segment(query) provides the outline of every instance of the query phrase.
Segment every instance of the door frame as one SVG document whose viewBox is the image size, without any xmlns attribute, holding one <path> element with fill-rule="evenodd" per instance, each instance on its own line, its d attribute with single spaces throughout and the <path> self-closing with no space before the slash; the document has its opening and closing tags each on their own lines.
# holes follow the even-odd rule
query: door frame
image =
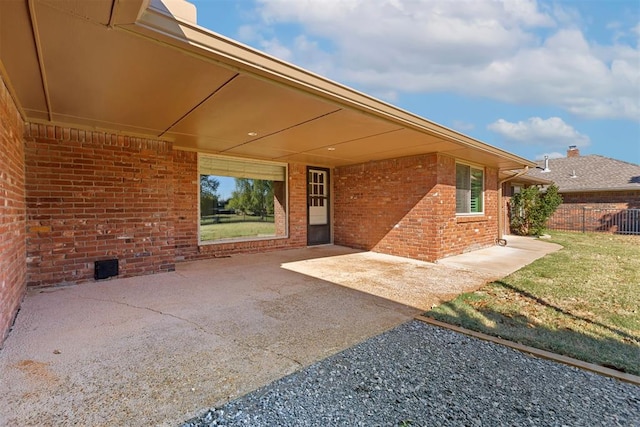
<svg viewBox="0 0 640 427">
<path fill-rule="evenodd" d="M 331 169 L 323 167 L 307 166 L 306 169 L 306 193 L 307 215 L 307 245 L 310 246 L 326 244 L 330 244 L 332 241 L 332 229 L 331 224 L 332 220 L 331 199 Z M 314 170 L 317 171 L 321 171 L 326 173 L 325 193 L 324 197 L 327 209 L 327 225 L 310 225 L 310 209 L 311 205 L 310 201 L 312 196 L 310 194 L 310 172 Z M 312 227 L 315 227 L 317 231 L 319 227 L 324 227 L 323 233 L 326 237 L 320 241 L 314 241 L 310 238 L 313 236 Z"/>
</svg>

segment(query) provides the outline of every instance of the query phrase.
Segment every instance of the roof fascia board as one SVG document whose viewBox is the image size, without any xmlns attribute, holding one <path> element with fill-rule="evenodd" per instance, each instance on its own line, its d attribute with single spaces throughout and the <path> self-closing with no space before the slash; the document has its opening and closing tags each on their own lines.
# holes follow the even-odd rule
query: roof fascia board
<svg viewBox="0 0 640 427">
<path fill-rule="evenodd" d="M 596 188 L 574 189 L 559 189 L 559 193 L 573 193 L 594 192 L 626 192 L 630 191 L 632 192 L 637 191 L 635 192 L 640 192 L 640 188 L 636 187 L 637 188 Z"/>
<path fill-rule="evenodd" d="M 521 168 L 525 166 L 535 167 L 535 163 L 457 132 L 340 84 L 251 48 L 236 41 L 214 33 L 195 24 L 182 20 L 154 7 L 151 3 L 144 11 L 134 26 L 120 26 L 121 29 L 135 33 L 160 43 L 174 47 L 214 62 L 224 67 L 299 89 L 330 102 L 397 123 L 407 128 L 437 136 L 443 139 L 476 149 L 516 164 L 513 169 Z"/>
</svg>

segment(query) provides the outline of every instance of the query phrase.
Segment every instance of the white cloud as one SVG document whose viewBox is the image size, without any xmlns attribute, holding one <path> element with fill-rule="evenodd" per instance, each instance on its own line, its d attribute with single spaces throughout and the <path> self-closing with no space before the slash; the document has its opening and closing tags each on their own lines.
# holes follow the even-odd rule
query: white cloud
<svg viewBox="0 0 640 427">
<path fill-rule="evenodd" d="M 256 26 L 245 25 L 238 28 L 237 38 L 246 43 L 257 45 L 260 49 L 268 54 L 285 61 L 299 63 L 321 75 L 328 75 L 331 71 L 329 65 L 331 64 L 330 55 L 319 48 L 318 43 L 310 39 L 304 35 L 299 35 L 293 39 L 293 42 L 289 45 L 283 42 L 269 31 L 267 36 L 262 30 L 260 26 Z"/>
<path fill-rule="evenodd" d="M 263 51 L 277 58 L 287 61 L 291 61 L 294 55 L 291 49 L 284 45 L 276 38 L 272 38 L 270 39 L 260 39 L 259 43 Z"/>
<path fill-rule="evenodd" d="M 263 38 L 261 37 L 258 27 L 250 25 L 241 25 L 237 31 L 236 38 L 241 41 L 249 43 L 257 39 Z"/>
<path fill-rule="evenodd" d="M 525 121 L 511 122 L 501 119 L 487 126 L 488 129 L 499 134 L 509 141 L 523 144 L 539 146 L 549 149 L 564 147 L 571 145 L 575 145 L 579 147 L 584 147 L 590 145 L 590 138 L 586 135 L 580 133 L 561 119 L 557 117 L 551 117 L 547 119 L 543 119 L 539 117 L 531 117 Z"/>
<path fill-rule="evenodd" d="M 640 116 L 640 51 L 638 43 L 599 45 L 587 39 L 579 28 L 581 18 L 574 8 L 542 5 L 533 0 L 508 1 L 368 0 L 260 0 L 259 12 L 264 22 L 272 25 L 294 23 L 303 27 L 305 43 L 300 43 L 300 36 L 278 41 L 280 48 L 288 47 L 289 60 L 335 79 L 360 87 L 371 93 L 408 92 L 448 92 L 485 97 L 515 104 L 553 105 L 582 117 L 595 118 L 619 118 L 637 120 Z M 322 40 L 323 48 L 313 41 Z M 640 24 L 632 30 L 638 33 Z M 331 46 L 331 52 L 326 51 L 326 45 Z"/>
<path fill-rule="evenodd" d="M 553 19 L 561 26 L 567 25 L 570 26 L 576 26 L 577 23 L 582 23 L 582 17 L 578 11 L 578 10 L 572 7 L 570 3 L 566 3 L 562 4 L 558 3 L 554 3 L 552 7 L 553 11 L 552 12 Z"/>
</svg>

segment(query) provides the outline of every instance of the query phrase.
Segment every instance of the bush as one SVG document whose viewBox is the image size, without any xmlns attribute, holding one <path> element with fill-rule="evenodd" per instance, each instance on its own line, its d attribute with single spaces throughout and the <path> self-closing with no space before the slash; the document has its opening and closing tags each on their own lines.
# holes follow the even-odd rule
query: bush
<svg viewBox="0 0 640 427">
<path fill-rule="evenodd" d="M 546 192 L 541 193 L 537 186 L 533 186 L 529 187 L 514 195 L 511 200 L 511 227 L 513 232 L 520 235 L 540 235 L 544 232 L 546 223 L 548 219 L 562 202 L 562 198 L 558 193 L 558 186 L 552 185 L 547 188 Z"/>
</svg>

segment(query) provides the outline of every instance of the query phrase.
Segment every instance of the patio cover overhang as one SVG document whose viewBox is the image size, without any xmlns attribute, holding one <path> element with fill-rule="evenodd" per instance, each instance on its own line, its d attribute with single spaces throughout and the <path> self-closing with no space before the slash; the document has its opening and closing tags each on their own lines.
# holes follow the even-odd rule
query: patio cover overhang
<svg viewBox="0 0 640 427">
<path fill-rule="evenodd" d="M 514 182 L 529 185 L 536 185 L 545 186 L 553 184 L 554 181 L 534 176 L 526 175 L 525 169 L 520 171 L 500 171 L 499 178 L 501 182 L 513 181 Z"/>
<path fill-rule="evenodd" d="M 17 0 L 0 2 L 0 70 L 26 121 L 144 136 L 171 141 L 176 148 L 233 156 L 334 167 L 371 161 L 436 152 L 503 170 L 521 169 L 534 163 L 400 109 L 195 25 L 195 7 L 182 0 Z"/>
</svg>

